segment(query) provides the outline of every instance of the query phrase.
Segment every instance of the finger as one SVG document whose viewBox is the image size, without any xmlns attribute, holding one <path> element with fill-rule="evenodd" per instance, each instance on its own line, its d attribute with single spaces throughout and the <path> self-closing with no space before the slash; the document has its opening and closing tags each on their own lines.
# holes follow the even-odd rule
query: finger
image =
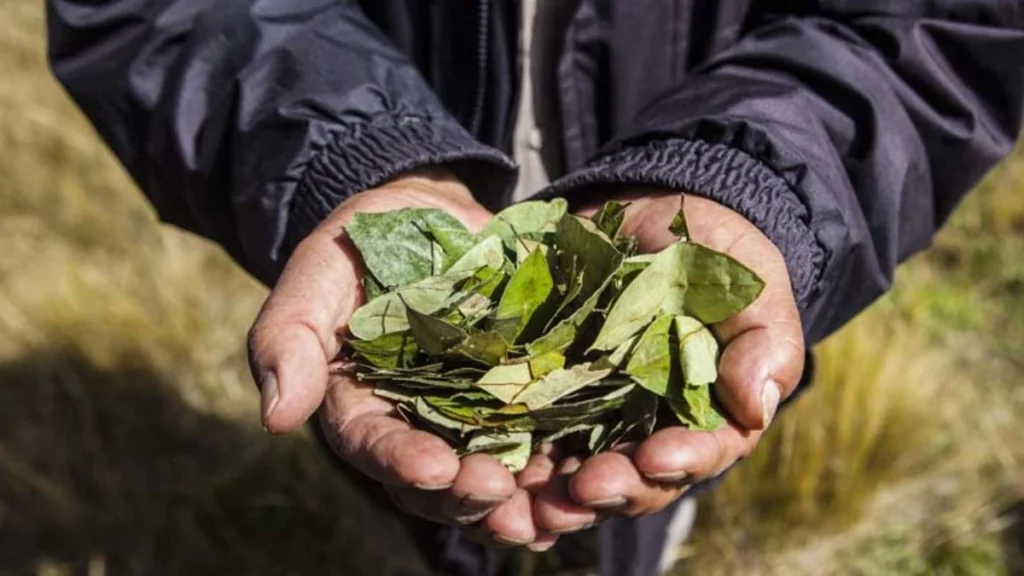
<svg viewBox="0 0 1024 576">
<path fill-rule="evenodd" d="M 589 528 L 598 520 L 595 512 L 574 502 L 568 492 L 568 481 L 570 476 L 580 468 L 581 461 L 574 457 L 563 460 L 550 480 L 534 494 L 533 517 L 537 527 L 542 533 L 565 534 Z"/>
<path fill-rule="evenodd" d="M 448 504 L 448 509 L 460 514 L 476 514 L 480 512 L 492 510 L 510 498 L 517 491 L 516 481 L 512 474 L 495 458 L 488 454 L 472 454 L 462 458 L 458 475 L 451 489 L 452 502 Z"/>
<path fill-rule="evenodd" d="M 629 516 L 652 513 L 661 510 L 685 492 L 688 484 L 655 482 L 644 477 L 636 467 L 630 455 L 636 448 L 625 447 L 619 450 L 601 453 L 587 459 L 582 466 L 569 480 L 569 493 L 573 500 L 588 508 L 599 510 L 610 510 Z"/>
<path fill-rule="evenodd" d="M 732 423 L 713 431 L 696 431 L 677 426 L 660 430 L 643 442 L 637 449 L 634 459 L 635 466 L 646 479 L 658 482 L 681 483 L 693 483 L 719 474 L 738 460 L 747 457 L 759 441 L 762 432 L 745 430 Z"/>
<path fill-rule="evenodd" d="M 532 500 L 530 494 L 523 489 L 517 489 L 511 497 L 486 516 L 481 525 L 498 543 L 513 545 L 524 545 L 533 542 L 537 536 L 537 530 L 532 515 Z"/>
<path fill-rule="evenodd" d="M 765 282 L 765 289 L 752 305 L 734 317 L 713 327 L 717 336 L 725 345 L 719 364 L 719 377 L 715 386 L 715 394 L 732 418 L 746 428 L 763 430 L 771 423 L 781 400 L 787 397 L 798 383 L 804 368 L 805 355 L 802 325 L 782 258 L 768 240 L 758 233 L 744 235 L 730 249 L 733 256 L 745 262 L 761 261 L 759 270 Z"/>
<path fill-rule="evenodd" d="M 505 467 L 492 456 L 484 454 L 473 454 L 462 459 L 458 475 L 449 489 L 430 491 L 408 487 L 393 487 L 388 490 L 404 510 L 411 514 L 445 524 L 465 525 L 478 521 L 511 497 L 516 490 L 515 480 Z"/>
<path fill-rule="evenodd" d="M 552 444 L 545 444 L 540 447 L 536 453 L 532 455 L 524 469 L 516 477 L 519 487 L 523 488 L 532 493 L 542 488 L 549 482 L 555 473 L 560 451 Z"/>
<path fill-rule="evenodd" d="M 343 376 L 335 376 L 335 383 L 328 392 L 323 405 L 321 419 L 325 435 L 338 455 L 365 474 L 385 484 L 432 490 L 447 489 L 453 485 L 460 471 L 460 460 L 450 446 L 440 437 L 425 431 L 415 430 L 406 422 L 392 415 L 393 407 L 385 400 L 374 395 L 372 387 Z"/>
<path fill-rule="evenodd" d="M 341 321 L 349 316 L 362 296 L 358 281 L 357 258 L 347 245 L 322 232 L 314 232 L 297 247 L 250 331 L 248 341 L 249 360 L 254 379 L 260 384 L 262 399 L 262 417 L 264 425 L 270 432 L 281 432 L 293 429 L 307 419 L 321 402 L 328 379 L 327 362 L 337 354 L 340 344 L 337 334 Z"/>
<path fill-rule="evenodd" d="M 715 394 L 731 417 L 744 427 L 754 430 L 763 430 L 770 424 L 776 413 L 779 403 L 791 393 L 798 383 L 804 368 L 805 355 L 801 330 L 798 320 L 781 319 L 762 326 L 755 326 L 741 332 L 726 344 L 719 362 L 719 377 L 715 384 Z M 739 318 L 735 322 L 757 322 L 757 319 Z M 752 310 L 750 314 L 759 314 L 758 310 Z"/>
<path fill-rule="evenodd" d="M 539 553 L 544 552 L 552 548 L 557 542 L 559 538 L 559 535 L 550 533 L 540 533 L 533 542 L 527 545 L 527 548 L 533 552 Z"/>
</svg>

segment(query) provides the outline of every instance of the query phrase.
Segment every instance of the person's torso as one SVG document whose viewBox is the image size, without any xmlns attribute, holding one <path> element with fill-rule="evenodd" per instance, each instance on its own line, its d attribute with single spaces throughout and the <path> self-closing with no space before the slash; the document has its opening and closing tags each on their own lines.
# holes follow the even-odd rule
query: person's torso
<svg viewBox="0 0 1024 576">
<path fill-rule="evenodd" d="M 546 176 L 553 178 L 579 167 L 618 131 L 623 130 L 648 102 L 683 80 L 696 67 L 738 40 L 753 17 L 751 0 L 533 0 L 536 14 L 531 24 L 529 59 L 532 121 L 540 130 Z M 520 0 L 362 0 L 361 5 L 373 22 L 413 61 L 447 109 L 481 141 L 513 155 L 523 76 L 522 29 L 523 9 Z"/>
</svg>

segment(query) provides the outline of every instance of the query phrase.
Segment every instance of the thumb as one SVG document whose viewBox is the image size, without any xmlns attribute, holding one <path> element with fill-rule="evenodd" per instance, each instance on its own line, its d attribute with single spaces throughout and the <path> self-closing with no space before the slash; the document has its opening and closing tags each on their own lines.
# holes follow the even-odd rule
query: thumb
<svg viewBox="0 0 1024 576">
<path fill-rule="evenodd" d="M 357 259 L 352 248 L 342 241 L 341 235 L 333 236 L 324 230 L 315 231 L 297 247 L 250 331 L 248 341 L 249 363 L 255 381 L 259 384 L 262 397 L 261 414 L 264 426 L 271 432 L 283 432 L 293 429 L 306 421 L 322 402 L 328 384 L 328 364 L 340 350 L 339 331 L 362 297 Z"/>
</svg>

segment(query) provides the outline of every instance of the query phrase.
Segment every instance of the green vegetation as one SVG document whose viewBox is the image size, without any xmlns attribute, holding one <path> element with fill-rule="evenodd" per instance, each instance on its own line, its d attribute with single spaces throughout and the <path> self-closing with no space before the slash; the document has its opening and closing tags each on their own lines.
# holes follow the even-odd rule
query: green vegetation
<svg viewBox="0 0 1024 576">
<path fill-rule="evenodd" d="M 259 429 L 257 399 L 244 362 L 243 336 L 265 292 L 208 242 L 158 224 L 151 210 L 45 70 L 41 2 L 4 0 L 0 11 L 0 232 L 5 242 L 0 257 L 0 573 L 299 573 L 378 574 L 416 565 L 392 519 L 376 517 L 327 464 L 304 433 L 273 439 Z M 819 380 L 780 420 L 760 449 L 702 501 L 701 525 L 686 552 L 697 573 L 860 574 L 1010 574 L 1024 570 L 1021 502 L 1024 485 L 1024 291 L 1024 155 L 1023 150 L 989 177 L 959 210 L 930 251 L 900 270 L 894 292 L 819 349 Z"/>
</svg>

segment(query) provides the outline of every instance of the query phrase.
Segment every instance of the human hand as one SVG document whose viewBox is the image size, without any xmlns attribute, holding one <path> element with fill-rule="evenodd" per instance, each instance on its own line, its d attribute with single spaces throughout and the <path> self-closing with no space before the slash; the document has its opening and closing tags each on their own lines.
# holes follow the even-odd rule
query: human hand
<svg viewBox="0 0 1024 576">
<path fill-rule="evenodd" d="M 329 368 L 339 353 L 349 317 L 363 303 L 361 260 L 342 230 L 356 212 L 380 212 L 411 207 L 438 208 L 454 216 L 476 232 L 492 219 L 492 214 L 475 202 L 467 188 L 445 171 L 436 170 L 409 175 L 352 197 L 333 211 L 324 222 L 297 246 L 249 333 L 249 360 L 254 377 L 261 387 L 263 425 L 273 433 L 289 431 L 303 424 L 319 408 L 325 434 L 337 455 L 363 473 L 382 483 L 406 512 L 438 522 L 465 525 L 481 539 L 506 543 L 529 543 L 535 538 L 529 494 L 516 486 L 515 478 L 493 457 L 481 453 L 460 459 L 444 440 L 428 432 L 417 430 L 395 415 L 392 404 L 373 394 L 373 387 Z"/>
<path fill-rule="evenodd" d="M 534 495 L 533 514 L 537 528 L 546 533 L 567 533 L 591 526 L 607 513 L 634 516 L 657 512 L 679 497 L 693 483 L 719 474 L 752 451 L 775 414 L 779 402 L 790 394 L 802 376 L 805 354 L 802 328 L 784 260 L 775 245 L 746 219 L 718 203 L 698 197 L 686 196 L 685 209 L 692 240 L 728 254 L 756 271 L 766 283 L 760 298 L 740 314 L 711 328 L 723 346 L 715 392 L 730 417 L 729 424 L 715 431 L 692 431 L 680 426 L 663 428 L 640 444 L 624 444 L 582 461 L 576 458 L 560 459 L 556 451 L 535 455 L 518 479 L 519 485 Z M 678 239 L 667 231 L 680 203 L 678 193 L 639 191 L 615 198 L 630 203 L 622 232 L 637 237 L 641 252 L 657 252 Z M 585 216 L 596 212 L 597 206 L 582 211 Z"/>
</svg>

